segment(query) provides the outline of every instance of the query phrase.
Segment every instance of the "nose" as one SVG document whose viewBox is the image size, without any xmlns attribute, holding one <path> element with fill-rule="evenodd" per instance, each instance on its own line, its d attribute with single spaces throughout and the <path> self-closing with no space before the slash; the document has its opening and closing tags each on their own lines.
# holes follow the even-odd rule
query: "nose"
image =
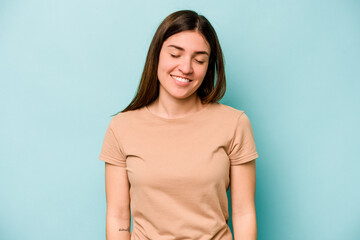
<svg viewBox="0 0 360 240">
<path fill-rule="evenodd" d="M 179 70 L 184 74 L 191 74 L 193 71 L 191 59 L 184 58 L 179 65 Z"/>
</svg>

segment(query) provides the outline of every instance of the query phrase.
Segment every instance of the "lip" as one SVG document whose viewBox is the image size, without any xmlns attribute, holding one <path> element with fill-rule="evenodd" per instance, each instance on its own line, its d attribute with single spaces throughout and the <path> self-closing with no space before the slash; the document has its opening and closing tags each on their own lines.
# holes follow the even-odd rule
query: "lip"
<svg viewBox="0 0 360 240">
<path fill-rule="evenodd" d="M 183 78 L 189 80 L 191 83 L 192 80 L 186 77 L 177 75 L 170 74 L 170 76 L 173 76 Z"/>
</svg>

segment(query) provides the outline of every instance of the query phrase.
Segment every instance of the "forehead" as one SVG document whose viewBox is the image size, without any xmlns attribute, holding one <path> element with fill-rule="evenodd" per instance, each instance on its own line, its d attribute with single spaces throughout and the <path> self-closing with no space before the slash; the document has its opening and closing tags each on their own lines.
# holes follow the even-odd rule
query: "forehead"
<svg viewBox="0 0 360 240">
<path fill-rule="evenodd" d="M 202 34 L 196 31 L 184 31 L 175 34 L 169 37 L 163 44 L 163 48 L 174 49 L 176 48 L 172 47 L 168 47 L 171 45 L 175 45 L 178 46 L 182 48 L 186 51 L 192 52 L 205 51 L 209 53 L 210 53 L 210 45 Z"/>
</svg>

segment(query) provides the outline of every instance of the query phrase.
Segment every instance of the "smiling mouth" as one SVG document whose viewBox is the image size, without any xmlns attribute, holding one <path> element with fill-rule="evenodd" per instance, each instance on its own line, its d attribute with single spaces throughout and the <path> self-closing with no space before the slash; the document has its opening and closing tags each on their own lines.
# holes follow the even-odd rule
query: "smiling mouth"
<svg viewBox="0 0 360 240">
<path fill-rule="evenodd" d="M 179 81 L 184 82 L 190 82 L 193 81 L 187 78 L 177 76 L 173 75 L 170 74 L 170 76 Z"/>
</svg>

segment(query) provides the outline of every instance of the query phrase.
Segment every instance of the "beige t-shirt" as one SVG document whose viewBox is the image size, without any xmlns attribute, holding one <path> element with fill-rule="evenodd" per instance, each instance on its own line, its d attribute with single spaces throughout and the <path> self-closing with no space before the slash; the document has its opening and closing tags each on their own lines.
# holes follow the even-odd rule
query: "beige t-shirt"
<svg viewBox="0 0 360 240">
<path fill-rule="evenodd" d="M 133 229 L 131 235 L 131 240 L 210 240 L 233 240 L 228 224 L 229 214 L 227 192 L 230 181 L 230 165 L 237 165 L 258 158 L 251 124 L 244 112 L 220 103 L 211 103 L 201 110 L 191 115 L 185 117 L 172 119 L 163 118 L 152 113 L 146 107 L 118 114 L 112 118 L 106 131 L 99 159 L 118 166 L 126 168 L 130 185 L 131 212 L 133 219 Z"/>
</svg>

